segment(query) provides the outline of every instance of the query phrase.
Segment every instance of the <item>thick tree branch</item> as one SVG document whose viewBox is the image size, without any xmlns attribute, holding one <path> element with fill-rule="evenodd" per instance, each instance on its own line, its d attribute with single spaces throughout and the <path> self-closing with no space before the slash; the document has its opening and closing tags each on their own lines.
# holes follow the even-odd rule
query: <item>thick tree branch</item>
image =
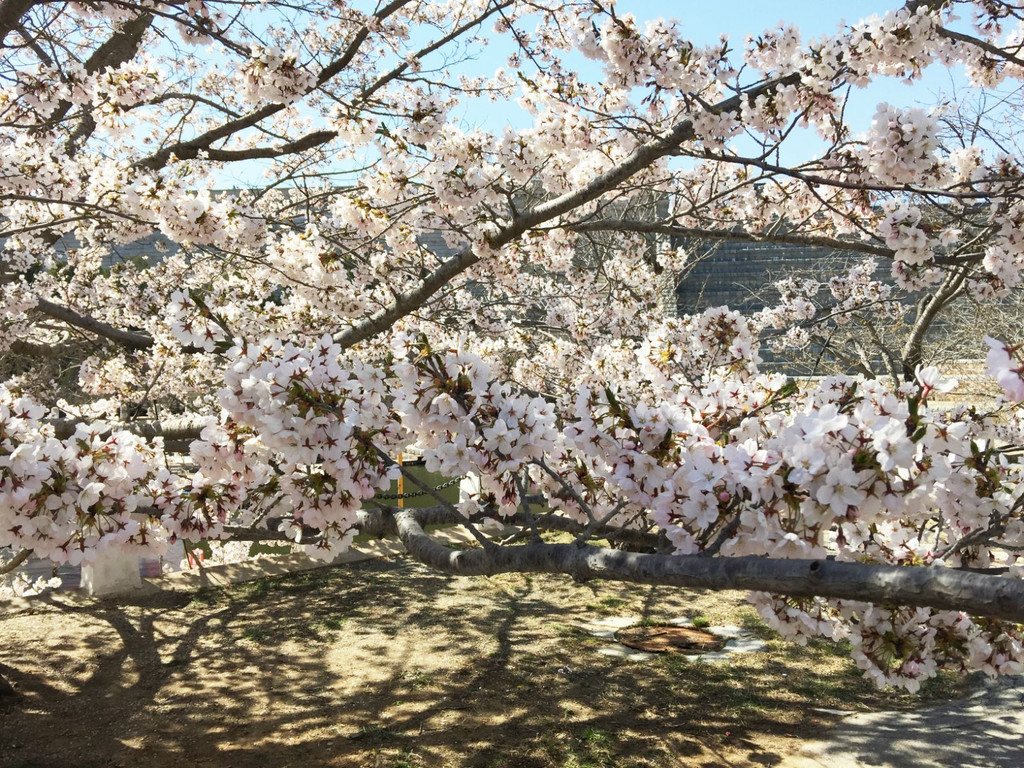
<svg viewBox="0 0 1024 768">
<path fill-rule="evenodd" d="M 61 321 L 78 328 L 91 332 L 132 349 L 139 350 L 149 349 L 153 344 L 153 340 L 149 335 L 119 329 L 113 326 L 90 317 L 82 315 L 69 308 L 58 305 L 44 299 L 38 299 L 35 309 L 49 317 Z"/>
<path fill-rule="evenodd" d="M 333 131 L 319 131 L 307 135 L 301 138 L 272 147 L 256 147 L 248 149 L 232 150 L 209 149 L 206 154 L 210 161 L 225 162 L 265 158 L 272 158 L 299 153 L 322 145 L 335 138 L 337 134 Z"/>
<path fill-rule="evenodd" d="M 901 360 L 904 378 L 908 381 L 912 381 L 915 374 L 915 368 L 923 362 L 923 345 L 927 333 L 943 308 L 960 293 L 966 280 L 966 273 L 961 271 L 947 275 L 939 289 L 929 298 L 916 319 L 914 326 L 901 351 Z"/>
<path fill-rule="evenodd" d="M 108 423 L 107 434 L 117 431 L 126 431 L 149 439 L 161 437 L 168 441 L 188 441 L 198 439 L 205 423 L 202 417 L 172 417 L 159 421 L 145 421 L 121 423 Z M 60 439 L 66 439 L 72 436 L 83 421 L 74 419 L 57 419 L 46 422 L 54 427 L 54 435 Z"/>
<path fill-rule="evenodd" d="M 40 0 L 0 0 L 0 42 L 1 44 L 8 33 L 17 28 L 21 17 L 36 5 L 41 4 Z"/>
<path fill-rule="evenodd" d="M 755 590 L 794 597 L 827 597 L 879 604 L 929 607 L 934 609 L 963 611 L 975 615 L 1024 623 L 1024 588 L 1018 579 L 937 567 L 901 567 L 823 560 L 789 560 L 754 557 L 720 558 L 635 553 L 590 546 L 536 543 L 490 550 L 455 550 L 442 545 L 425 534 L 412 511 L 399 511 L 395 517 L 401 541 L 412 556 L 422 563 L 454 575 L 491 575 L 508 572 L 560 573 L 579 579 L 600 579 L 691 588 Z"/>
<path fill-rule="evenodd" d="M 17 568 L 31 556 L 33 549 L 23 549 L 10 560 L 5 563 L 0 564 L 0 576 L 11 572 Z"/>
<path fill-rule="evenodd" d="M 263 106 L 243 116 L 225 123 L 193 139 L 179 142 L 163 148 L 137 163 L 136 167 L 148 170 L 156 170 L 165 166 L 172 156 L 181 159 L 193 159 L 203 152 L 210 152 L 214 143 L 256 125 L 286 108 L 286 104 L 272 103 Z M 318 87 L 323 85 L 350 65 L 362 44 L 370 34 L 370 29 L 364 25 L 353 37 L 340 57 L 321 70 L 317 82 Z M 394 0 L 373 14 L 376 20 L 382 21 L 410 2 L 410 0 Z"/>
<path fill-rule="evenodd" d="M 391 506 L 381 506 L 377 508 L 364 508 L 357 512 L 357 526 L 361 534 L 378 537 L 397 536 L 399 531 L 395 516 L 402 508 Z M 663 543 L 657 535 L 638 530 L 620 528 L 612 526 L 601 526 L 589 532 L 592 539 L 605 539 L 638 548 L 655 550 Z M 507 525 L 522 526 L 536 525 L 540 529 L 577 535 L 585 532 L 585 525 L 558 515 L 544 515 L 532 516 L 521 512 L 503 520 Z M 459 526 L 466 522 L 465 518 L 452 509 L 449 505 L 436 505 L 427 507 L 405 509 L 405 513 L 413 515 L 419 525 Z M 250 541 L 295 541 L 277 530 L 278 518 L 266 520 L 266 528 L 229 527 L 224 530 L 233 540 Z M 310 528 L 303 531 L 303 541 L 314 537 L 320 532 Z M 475 516 L 473 522 L 479 523 L 484 521 L 484 516 Z"/>
</svg>

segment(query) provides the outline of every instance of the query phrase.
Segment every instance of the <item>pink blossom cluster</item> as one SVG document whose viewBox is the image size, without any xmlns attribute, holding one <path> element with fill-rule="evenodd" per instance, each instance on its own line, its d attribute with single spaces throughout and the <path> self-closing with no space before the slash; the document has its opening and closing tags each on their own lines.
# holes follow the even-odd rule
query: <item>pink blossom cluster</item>
<svg viewBox="0 0 1024 768">
<path fill-rule="evenodd" d="M 265 101 L 282 104 L 290 104 L 303 97 L 316 83 L 316 75 L 308 65 L 300 65 L 295 51 L 281 49 L 275 46 L 267 47 L 257 45 L 252 48 L 249 59 L 239 70 L 239 79 L 244 97 L 253 104 Z"/>
<path fill-rule="evenodd" d="M 606 497 L 630 502 L 623 512 L 641 510 L 663 530 L 681 554 L 711 549 L 727 555 L 846 559 L 891 564 L 924 564 L 990 567 L 1016 560 L 1000 548 L 1024 542 L 1024 523 L 1019 502 L 1020 467 L 994 450 L 978 450 L 994 432 L 993 425 L 971 424 L 937 412 L 926 412 L 913 398 L 948 390 L 953 384 L 932 369 L 920 371 L 920 387 L 894 394 L 870 382 L 840 377 L 829 379 L 800 395 L 782 397 L 784 383 L 758 378 L 746 385 L 709 380 L 698 393 L 676 392 L 676 405 L 629 404 L 609 392 L 581 394 L 574 420 L 564 428 L 575 464 L 585 457 L 586 477 L 602 480 Z M 1022 668 L 1019 640 L 1004 643 L 1000 627 L 977 627 L 957 615 L 912 612 L 895 630 L 888 626 L 873 627 L 865 607 L 845 615 L 829 601 L 818 601 L 813 620 L 790 601 L 770 601 L 763 608 L 780 612 L 779 626 L 795 627 L 795 635 L 837 637 L 858 634 L 858 663 L 880 682 L 914 687 L 935 672 L 935 643 L 947 650 L 966 638 L 979 648 L 967 667 L 1004 672 Z M 885 632 L 897 631 L 902 644 L 918 633 L 924 646 L 904 663 L 894 665 L 884 653 Z M 1006 529 L 998 544 L 966 545 L 997 519 Z M 946 627 L 936 640 L 930 626 Z"/>
<path fill-rule="evenodd" d="M 865 164 L 869 172 L 883 184 L 897 185 L 910 184 L 926 184 L 933 178 L 939 167 L 936 155 L 938 148 L 937 117 L 920 109 L 900 109 L 883 102 L 878 107 L 867 137 Z"/>
<path fill-rule="evenodd" d="M 409 437 L 424 450 L 427 469 L 453 477 L 473 473 L 481 478 L 481 490 L 474 498 L 464 499 L 463 513 L 475 513 L 486 499 L 496 505 L 496 512 L 503 515 L 514 514 L 521 500 L 518 474 L 534 460 L 540 460 L 553 450 L 559 438 L 553 407 L 542 398 L 512 392 L 509 386 L 492 381 L 489 366 L 478 356 L 456 348 L 433 350 L 413 338 L 398 336 L 395 341 L 395 374 L 394 409 Z"/>
<path fill-rule="evenodd" d="M 879 225 L 879 234 L 885 238 L 886 245 L 892 249 L 898 262 L 911 266 L 920 266 L 932 260 L 936 241 L 930 236 L 919 207 L 902 202 L 887 204 L 885 208 L 886 215 Z"/>
<path fill-rule="evenodd" d="M 213 453 L 206 460 L 214 469 L 226 458 L 232 474 L 217 479 L 250 495 L 273 482 L 281 498 L 274 502 L 288 512 L 281 528 L 297 535 L 305 525 L 324 532 L 317 544 L 307 549 L 315 556 L 329 558 L 346 547 L 354 534 L 355 512 L 378 491 L 387 489 L 399 472 L 387 457 L 402 447 L 405 438 L 391 416 L 383 370 L 354 360 L 343 360 L 340 348 L 327 337 L 308 350 L 272 339 L 235 351 L 235 361 L 227 374 L 220 404 L 240 430 L 229 441 L 211 440 Z M 250 429 L 258 443 L 246 449 L 245 435 Z"/>
<path fill-rule="evenodd" d="M 108 66 L 83 82 L 82 89 L 88 93 L 87 100 L 94 108 L 104 127 L 115 129 L 122 124 L 123 116 L 126 111 L 153 97 L 167 78 L 154 61 L 147 57 L 137 61 L 126 62 L 116 68 Z"/>
<path fill-rule="evenodd" d="M 226 341 L 226 334 L 223 328 L 205 305 L 200 305 L 184 292 L 176 291 L 170 295 L 171 302 L 167 308 L 167 318 L 175 338 L 184 346 L 190 347 L 194 346 L 211 352 L 218 343 Z"/>
<path fill-rule="evenodd" d="M 1024 402 L 1024 363 L 1020 357 L 1021 345 L 1012 345 L 986 335 L 983 340 L 989 348 L 987 359 L 987 372 L 990 376 L 994 377 L 1010 399 L 1016 402 Z"/>
<path fill-rule="evenodd" d="M 828 287 L 835 301 L 836 323 L 841 324 L 847 321 L 848 313 L 857 309 L 867 309 L 877 316 L 891 315 L 898 311 L 894 302 L 889 301 L 893 290 L 890 284 L 872 278 L 877 268 L 877 262 L 871 258 L 852 266 L 844 275 L 829 278 Z"/>
<path fill-rule="evenodd" d="M 0 577 L 0 599 L 23 598 L 42 594 L 48 590 L 59 588 L 63 582 L 58 576 L 32 578 L 21 572 L 17 572 Z"/>
<path fill-rule="evenodd" d="M 948 665 L 991 675 L 1021 673 L 1024 669 L 1024 635 L 1018 630 L 1001 626 L 957 612 L 937 612 L 924 609 L 890 608 L 852 601 L 828 601 L 820 599 L 787 599 L 763 593 L 753 593 L 749 597 L 766 623 L 785 637 L 801 644 L 814 637 L 825 637 L 837 640 L 848 639 L 853 647 L 852 659 L 877 686 L 896 685 L 916 693 L 923 682 L 935 675 L 941 666 L 943 657 L 952 649 L 963 649 L 963 661 Z"/>
<path fill-rule="evenodd" d="M 149 511 L 169 473 L 160 467 L 163 459 L 162 447 L 125 431 L 108 432 L 105 423 L 81 424 L 68 439 L 57 439 L 45 421 L 46 409 L 27 398 L 14 395 L 0 386 L 0 546 L 32 549 L 38 557 L 73 563 L 87 562 L 104 549 L 159 551 L 166 537 Z"/>
</svg>

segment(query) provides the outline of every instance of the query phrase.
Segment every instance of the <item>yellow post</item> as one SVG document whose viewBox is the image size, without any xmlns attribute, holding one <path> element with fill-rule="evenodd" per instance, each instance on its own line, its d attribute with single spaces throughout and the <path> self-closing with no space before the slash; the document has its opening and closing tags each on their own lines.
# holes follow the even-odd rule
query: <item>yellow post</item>
<svg viewBox="0 0 1024 768">
<path fill-rule="evenodd" d="M 400 474 L 397 481 L 398 503 L 398 508 L 404 508 L 404 500 L 402 496 L 404 492 L 404 475 Z M 403 462 L 403 454 L 399 452 L 397 460 L 398 465 L 401 469 Z"/>
</svg>

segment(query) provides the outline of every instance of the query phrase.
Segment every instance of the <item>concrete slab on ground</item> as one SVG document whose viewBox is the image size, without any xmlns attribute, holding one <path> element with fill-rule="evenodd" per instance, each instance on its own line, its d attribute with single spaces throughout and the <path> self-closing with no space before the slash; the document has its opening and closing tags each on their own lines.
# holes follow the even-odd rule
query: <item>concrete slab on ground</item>
<svg viewBox="0 0 1024 768">
<path fill-rule="evenodd" d="M 978 692 L 968 699 L 906 712 L 885 712 L 850 715 L 829 730 L 823 739 L 806 744 L 797 755 L 785 759 L 775 768 L 1022 768 L 1024 764 L 1024 675 L 986 681 Z"/>
</svg>

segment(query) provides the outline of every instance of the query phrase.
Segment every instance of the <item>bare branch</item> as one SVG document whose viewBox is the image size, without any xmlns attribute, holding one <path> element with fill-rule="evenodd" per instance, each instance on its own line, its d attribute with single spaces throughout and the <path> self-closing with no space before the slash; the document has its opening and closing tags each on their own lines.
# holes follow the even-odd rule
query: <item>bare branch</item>
<svg viewBox="0 0 1024 768">
<path fill-rule="evenodd" d="M 671 224 L 609 218 L 603 218 L 599 221 L 586 221 L 568 226 L 567 229 L 574 232 L 593 232 L 612 231 L 667 235 L 687 238 L 720 241 L 733 241 L 795 245 L 800 246 L 830 248 L 839 251 L 848 251 L 876 255 L 890 259 L 894 258 L 894 250 L 860 241 L 849 241 L 836 238 L 821 236 L 787 234 L 774 232 L 769 235 L 739 230 L 723 230 L 681 227 Z"/>
<path fill-rule="evenodd" d="M 493 550 L 451 550 L 426 535 L 412 513 L 400 510 L 395 516 L 401 540 L 410 554 L 422 563 L 454 575 L 491 575 L 508 572 L 561 573 L 583 580 L 600 579 L 690 588 L 755 590 L 796 597 L 826 597 L 889 605 L 923 606 L 941 610 L 954 610 L 1017 622 L 1024 622 L 1024 590 L 1016 579 L 939 567 L 903 567 L 825 560 L 790 560 L 755 557 L 716 557 L 644 554 L 573 544 L 532 543 Z"/>
<path fill-rule="evenodd" d="M 11 572 L 17 568 L 27 560 L 31 555 L 33 551 L 32 549 L 23 549 L 6 563 L 0 564 L 0 576 Z"/>
<path fill-rule="evenodd" d="M 58 305 L 44 299 L 38 299 L 35 309 L 52 318 L 87 331 L 91 332 L 134 350 L 143 350 L 152 347 L 153 339 L 147 335 L 119 329 L 113 326 L 90 317 L 82 315 L 69 308 Z"/>
</svg>

